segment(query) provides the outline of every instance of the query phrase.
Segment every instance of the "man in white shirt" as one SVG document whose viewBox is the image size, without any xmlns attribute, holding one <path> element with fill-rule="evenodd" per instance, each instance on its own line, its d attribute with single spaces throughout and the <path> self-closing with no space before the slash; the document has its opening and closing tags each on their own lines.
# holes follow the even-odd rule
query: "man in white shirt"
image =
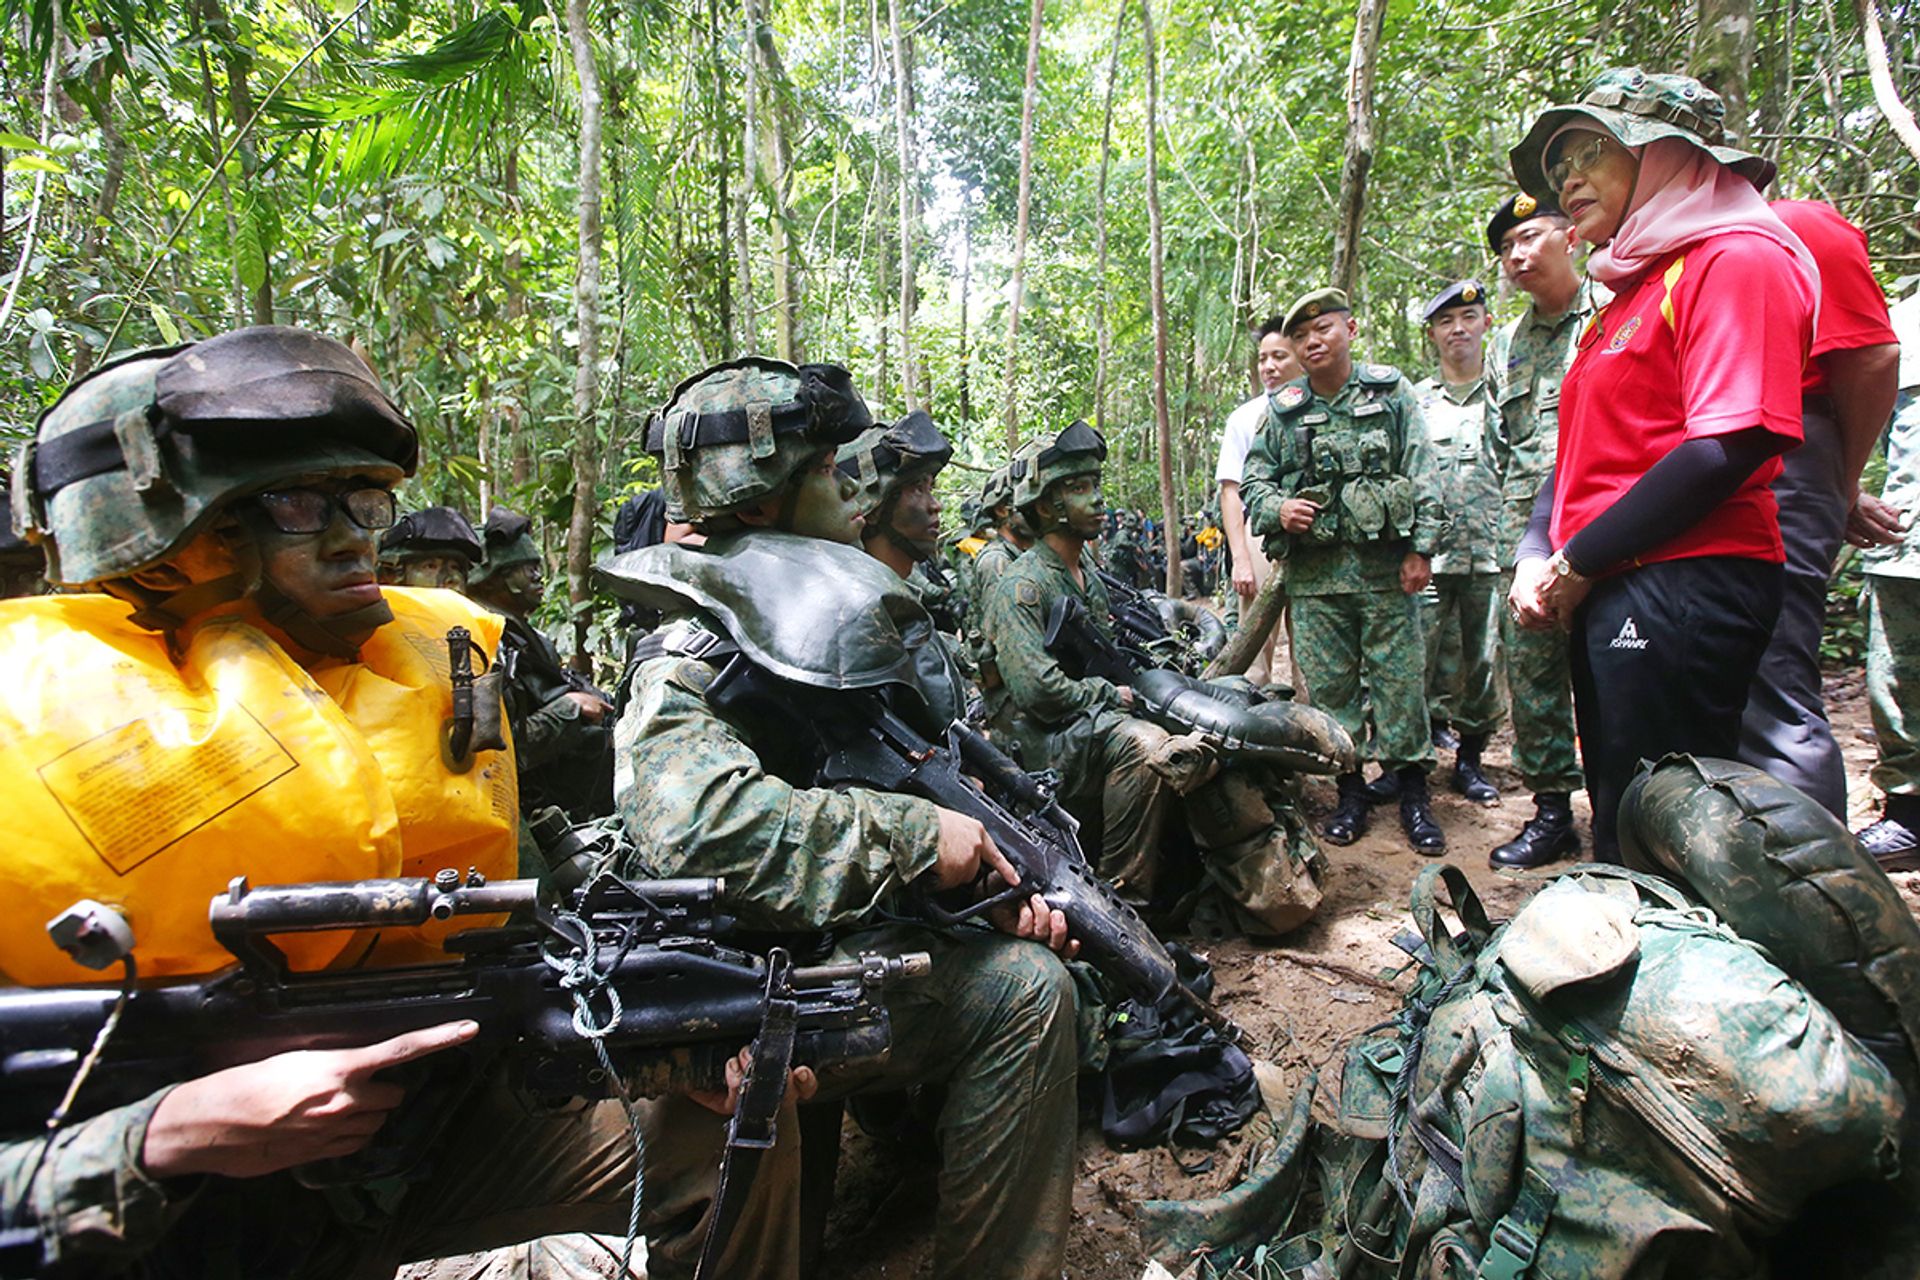
<svg viewBox="0 0 1920 1280">
<path fill-rule="evenodd" d="M 1232 584 L 1243 614 L 1271 573 L 1285 569 L 1269 559 L 1248 535 L 1240 488 L 1245 461 L 1254 439 L 1266 419 L 1270 396 L 1285 384 L 1305 374 L 1284 332 L 1283 317 L 1275 314 L 1257 329 L 1258 354 L 1257 371 L 1263 390 L 1236 408 L 1227 418 L 1216 470 L 1222 520 L 1232 562 Z M 1273 659 L 1283 627 L 1277 624 L 1245 675 L 1257 685 L 1273 681 Z"/>
</svg>

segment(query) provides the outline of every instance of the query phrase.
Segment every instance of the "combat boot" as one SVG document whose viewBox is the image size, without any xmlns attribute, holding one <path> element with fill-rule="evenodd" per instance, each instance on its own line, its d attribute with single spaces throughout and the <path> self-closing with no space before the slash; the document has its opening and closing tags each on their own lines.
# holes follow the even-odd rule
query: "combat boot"
<svg viewBox="0 0 1920 1280">
<path fill-rule="evenodd" d="M 1483 773 L 1481 759 L 1487 739 L 1486 734 L 1462 734 L 1452 774 L 1452 786 L 1454 790 L 1476 804 L 1491 805 L 1499 803 L 1499 792 Z"/>
<path fill-rule="evenodd" d="M 1356 771 L 1339 775 L 1337 781 L 1339 800 L 1337 807 L 1321 827 L 1321 835 L 1330 843 L 1342 846 L 1350 845 L 1367 831 L 1369 823 L 1369 813 L 1361 774 Z"/>
<path fill-rule="evenodd" d="M 1525 869 L 1543 866 L 1579 852 L 1579 841 L 1574 829 L 1569 792 L 1552 792 L 1535 794 L 1536 812 L 1514 839 L 1494 849 L 1489 856 L 1489 865 L 1495 869 Z"/>
<path fill-rule="evenodd" d="M 1419 765 L 1406 765 L 1399 768 L 1400 816 L 1403 831 L 1415 852 L 1428 856 L 1438 855 L 1446 849 L 1446 837 L 1432 815 L 1425 773 Z"/>
<path fill-rule="evenodd" d="M 1920 797 L 1888 794 L 1882 818 L 1853 834 L 1861 849 L 1874 858 L 1883 871 L 1920 871 Z"/>
<path fill-rule="evenodd" d="M 1462 740 L 1461 736 L 1448 721 L 1441 720 L 1433 720 L 1430 725 L 1431 744 L 1438 750 L 1457 750 Z"/>
<path fill-rule="evenodd" d="M 1398 799 L 1400 794 L 1400 780 L 1395 772 L 1383 767 L 1378 776 L 1363 786 L 1363 795 L 1369 804 L 1383 804 L 1392 802 Z"/>
</svg>

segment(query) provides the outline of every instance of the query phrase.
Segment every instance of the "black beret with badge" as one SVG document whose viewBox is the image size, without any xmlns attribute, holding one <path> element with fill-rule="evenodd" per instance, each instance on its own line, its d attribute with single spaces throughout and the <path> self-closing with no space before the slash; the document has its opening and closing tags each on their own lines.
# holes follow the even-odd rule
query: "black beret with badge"
<svg viewBox="0 0 1920 1280">
<path fill-rule="evenodd" d="M 1422 315 L 1422 324 L 1430 324 L 1440 312 L 1454 307 L 1487 304 L 1486 289 L 1477 281 L 1469 279 L 1453 282 L 1425 305 Z"/>
<path fill-rule="evenodd" d="M 1497 255 L 1500 253 L 1502 239 L 1510 229 L 1532 219 L 1544 217 L 1564 218 L 1563 212 L 1553 203 L 1524 192 L 1517 192 L 1501 203 L 1487 225 L 1487 240 L 1491 251 Z"/>
</svg>

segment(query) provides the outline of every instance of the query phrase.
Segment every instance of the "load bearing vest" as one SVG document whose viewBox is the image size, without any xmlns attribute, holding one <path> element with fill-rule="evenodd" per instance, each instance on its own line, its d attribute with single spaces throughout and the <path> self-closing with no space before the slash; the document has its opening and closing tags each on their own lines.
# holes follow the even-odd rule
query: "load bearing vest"
<svg viewBox="0 0 1920 1280">
<path fill-rule="evenodd" d="M 50 942 L 45 923 L 79 899 L 91 898 L 120 910 L 131 924 L 141 976 L 208 974 L 234 961 L 208 929 L 208 904 L 236 875 L 258 884 L 430 875 L 447 866 L 500 878 L 516 872 L 517 789 L 512 750 L 479 751 L 466 761 L 448 761 L 442 728 L 453 711 L 447 631 L 462 626 L 487 656 L 497 651 L 504 621 L 453 592 L 388 587 L 383 591 L 396 616 L 363 645 L 359 661 L 306 670 L 264 632 L 236 617 L 209 620 L 175 654 L 164 637 L 133 624 L 126 603 L 100 594 L 0 601 L 0 804 L 7 813 L 9 890 L 0 906 L 0 976 L 26 986 L 100 981 Z M 296 969 L 447 959 L 437 944 L 448 930 L 487 922 L 467 918 L 410 931 L 284 935 L 275 939 Z"/>
</svg>

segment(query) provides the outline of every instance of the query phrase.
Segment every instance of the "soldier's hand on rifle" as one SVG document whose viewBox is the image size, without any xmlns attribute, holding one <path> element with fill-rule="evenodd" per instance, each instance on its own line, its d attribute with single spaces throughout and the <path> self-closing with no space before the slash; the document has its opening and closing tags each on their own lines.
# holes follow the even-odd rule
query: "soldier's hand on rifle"
<svg viewBox="0 0 1920 1280">
<path fill-rule="evenodd" d="M 610 704 L 593 694 L 576 690 L 568 692 L 565 696 L 576 704 L 580 709 L 581 717 L 589 723 L 598 724 L 611 709 Z"/>
<path fill-rule="evenodd" d="M 1014 913 L 1010 907 L 993 912 L 996 926 L 1006 933 L 1040 942 L 1067 960 L 1075 958 L 1080 951 L 1080 943 L 1069 935 L 1067 918 L 1062 911 L 1050 907 L 1042 896 L 1035 894 Z"/>
<path fill-rule="evenodd" d="M 374 1078 L 379 1071 L 407 1063 L 474 1038 L 479 1025 L 469 1019 L 417 1030 L 363 1048 L 289 1052 L 187 1081 L 167 1094 L 156 1109 L 147 1130 L 141 1161 L 149 1175 L 160 1178 L 199 1174 L 242 1177 L 262 1176 L 311 1161 L 346 1156 L 366 1145 L 404 1098 L 403 1086 Z"/>
<path fill-rule="evenodd" d="M 963 887 L 978 878 L 983 862 L 989 870 L 1001 871 L 1011 885 L 1020 879 L 992 841 L 985 828 L 979 821 L 959 812 L 936 806 L 939 823 L 937 862 L 932 870 L 938 887 L 943 890 Z"/>
<path fill-rule="evenodd" d="M 687 1096 L 718 1115 L 731 1117 L 737 1109 L 740 1093 L 751 1061 L 752 1047 L 747 1045 L 725 1064 L 726 1089 L 722 1090 L 692 1090 Z M 788 1087 L 796 1102 L 807 1102 L 817 1093 L 818 1081 L 813 1069 L 807 1066 L 795 1066 L 788 1072 Z"/>
<path fill-rule="evenodd" d="M 1126 710 L 1132 710 L 1136 702 L 1136 694 L 1131 686 L 1116 686 L 1116 691 L 1119 696 L 1121 707 Z"/>
<path fill-rule="evenodd" d="M 1280 508 L 1280 520 L 1282 528 L 1289 534 L 1303 534 L 1310 529 L 1321 509 L 1321 504 L 1304 498 L 1290 498 L 1282 501 Z"/>
</svg>

